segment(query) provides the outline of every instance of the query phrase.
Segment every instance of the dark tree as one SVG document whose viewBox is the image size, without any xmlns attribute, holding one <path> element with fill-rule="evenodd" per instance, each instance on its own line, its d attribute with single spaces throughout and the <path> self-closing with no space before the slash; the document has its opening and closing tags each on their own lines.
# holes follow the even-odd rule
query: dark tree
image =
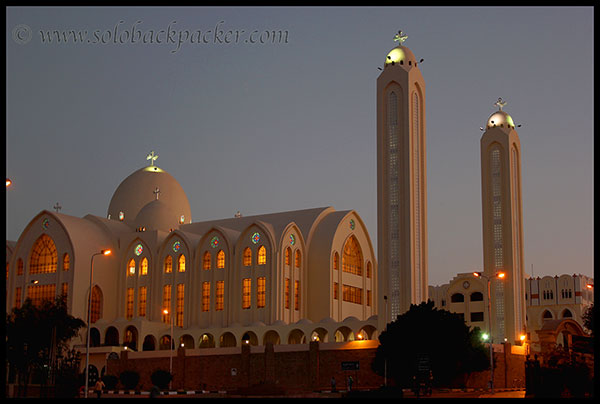
<svg viewBox="0 0 600 404">
<path fill-rule="evenodd" d="M 32 373 L 42 375 L 42 382 L 47 381 L 43 379 L 49 375 L 47 370 L 56 368 L 57 361 L 65 355 L 70 339 L 77 335 L 80 328 L 85 327 L 85 322 L 68 314 L 65 297 L 61 296 L 53 300 L 43 301 L 39 307 L 33 304 L 30 299 L 26 299 L 20 308 L 13 308 L 6 318 L 6 358 L 11 368 L 17 372 L 19 385 L 26 388 L 29 381 L 29 377 Z"/>
<path fill-rule="evenodd" d="M 447 386 L 459 376 L 489 368 L 489 353 L 480 340 L 480 331 L 477 327 L 470 329 L 460 315 L 444 310 L 437 310 L 432 301 L 418 305 L 412 305 L 408 311 L 387 325 L 387 329 L 379 335 L 380 345 L 377 350 L 372 366 L 375 372 L 383 376 L 385 371 L 388 378 L 394 381 L 396 386 L 405 388 L 411 385 L 413 377 L 425 367 L 432 371 L 434 386 Z"/>
<path fill-rule="evenodd" d="M 589 332 L 592 337 L 594 336 L 594 304 L 592 303 L 585 311 L 583 315 L 583 320 L 584 326 Z"/>
</svg>

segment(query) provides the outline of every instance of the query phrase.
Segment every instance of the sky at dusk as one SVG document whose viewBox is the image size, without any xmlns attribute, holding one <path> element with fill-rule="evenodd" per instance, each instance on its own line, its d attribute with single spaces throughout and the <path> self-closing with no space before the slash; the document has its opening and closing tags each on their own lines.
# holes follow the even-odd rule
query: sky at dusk
<svg viewBox="0 0 600 404">
<path fill-rule="evenodd" d="M 508 103 L 503 109 L 513 117 L 521 141 L 524 250 L 525 272 L 536 275 L 593 274 L 593 72 L 594 10 L 590 7 L 531 7 L 261 8 L 90 8 L 12 7 L 6 10 L 6 175 L 14 181 L 6 193 L 6 238 L 16 241 L 33 216 L 60 203 L 62 213 L 79 217 L 89 214 L 106 217 L 111 196 L 123 179 L 146 164 L 146 155 L 153 150 L 160 156 L 155 164 L 175 177 L 189 197 L 193 222 L 233 217 L 238 210 L 245 216 L 329 206 L 339 211 L 354 209 L 367 225 L 375 251 L 377 243 L 376 80 L 398 29 L 409 35 L 404 45 L 413 50 L 426 84 L 426 133 L 429 285 L 444 285 L 458 273 L 483 269 L 481 198 L 480 128 L 497 108 L 493 104 L 500 96 Z M 53 31 L 67 35 L 58 41 Z"/>
</svg>

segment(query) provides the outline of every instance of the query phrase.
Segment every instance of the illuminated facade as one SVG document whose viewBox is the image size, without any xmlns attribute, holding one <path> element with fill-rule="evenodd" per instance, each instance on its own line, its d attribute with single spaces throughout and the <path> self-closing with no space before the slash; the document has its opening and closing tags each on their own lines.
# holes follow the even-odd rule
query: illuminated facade
<svg viewBox="0 0 600 404">
<path fill-rule="evenodd" d="M 526 330 L 525 283 L 524 275 L 521 184 L 521 151 L 519 138 L 512 117 L 501 109 L 506 104 L 500 98 L 496 104 L 500 108 L 489 117 L 480 142 L 481 155 L 482 207 L 484 274 L 491 279 L 492 319 L 492 336 L 494 341 L 516 341 Z M 495 274 L 501 271 L 507 275 L 502 279 L 496 279 Z"/>
<path fill-rule="evenodd" d="M 427 253 L 426 160 L 425 83 L 418 66 L 418 62 L 409 48 L 399 45 L 388 53 L 383 70 L 377 80 L 377 164 L 378 260 L 380 271 L 380 294 L 381 320 L 391 321 L 408 310 L 410 306 L 427 300 L 428 286 Z M 402 41 L 407 38 L 400 33 L 396 39 Z"/>
<path fill-rule="evenodd" d="M 65 294 L 71 315 L 86 320 L 88 305 L 91 257 L 103 249 L 111 249 L 112 255 L 93 257 L 91 346 L 126 346 L 139 350 L 168 349 L 171 321 L 175 327 L 174 338 L 188 348 L 240 346 L 243 342 L 253 345 L 306 343 L 315 339 L 325 342 L 346 341 L 376 338 L 377 282 L 377 266 L 369 235 L 360 216 L 354 211 L 337 211 L 328 207 L 198 222 L 192 222 L 190 205 L 182 187 L 171 175 L 155 165 L 153 159 L 150 165 L 139 169 L 122 181 L 112 196 L 106 218 L 88 214 L 82 218 L 44 210 L 32 219 L 16 242 L 7 241 L 7 276 L 6 299 L 7 311 L 20 306 L 27 297 L 36 303 Z M 85 344 L 85 329 L 74 344 Z"/>
</svg>

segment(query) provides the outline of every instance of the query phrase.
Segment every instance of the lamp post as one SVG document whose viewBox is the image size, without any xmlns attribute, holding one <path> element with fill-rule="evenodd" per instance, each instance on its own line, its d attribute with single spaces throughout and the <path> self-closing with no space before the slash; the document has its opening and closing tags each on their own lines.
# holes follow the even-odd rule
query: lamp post
<svg viewBox="0 0 600 404">
<path fill-rule="evenodd" d="M 169 315 L 169 312 L 169 310 L 164 308 L 163 312 L 164 314 L 169 316 L 170 320 L 170 328 L 171 332 L 170 337 L 170 359 L 169 364 L 170 362 L 170 368 L 169 366 L 171 377 L 169 383 L 169 389 L 171 389 L 173 376 L 172 373 L 172 368 L 173 348 L 174 344 L 173 337 L 173 316 Z"/>
<path fill-rule="evenodd" d="M 93 273 L 93 260 L 95 256 L 100 255 L 107 255 L 111 254 L 111 249 L 106 249 L 96 253 L 92 254 L 91 258 L 90 273 L 89 293 L 88 300 L 87 323 L 87 330 L 86 353 L 86 360 L 85 383 L 85 398 L 88 398 L 89 380 L 89 360 L 90 338 L 90 328 L 91 306 L 92 285 Z"/>
<path fill-rule="evenodd" d="M 484 340 L 489 338 L 490 362 L 490 385 L 491 393 L 494 394 L 494 375 L 493 352 L 493 348 L 492 344 L 493 340 L 492 333 L 492 327 L 491 304 L 491 298 L 490 285 L 491 281 L 490 277 L 484 275 L 480 272 L 473 272 L 473 276 L 487 279 L 488 310 L 488 328 L 489 334 L 483 334 Z M 497 278 L 501 279 L 505 277 L 505 272 L 497 272 L 493 278 Z"/>
</svg>

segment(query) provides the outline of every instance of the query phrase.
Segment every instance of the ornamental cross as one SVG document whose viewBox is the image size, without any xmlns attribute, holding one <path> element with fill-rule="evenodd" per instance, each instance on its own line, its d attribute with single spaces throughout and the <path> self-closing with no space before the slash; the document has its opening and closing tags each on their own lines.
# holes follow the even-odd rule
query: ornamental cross
<svg viewBox="0 0 600 404">
<path fill-rule="evenodd" d="M 59 210 L 63 207 L 60 205 L 59 205 L 58 201 L 53 208 L 55 209 L 58 214 Z"/>
<path fill-rule="evenodd" d="M 502 110 L 502 108 L 508 103 L 505 101 L 501 99 L 503 98 L 499 97 L 497 101 L 492 105 L 494 105 L 498 107 L 501 112 Z"/>
<path fill-rule="evenodd" d="M 408 37 L 406 34 L 405 36 L 401 30 L 399 30 L 397 34 L 394 37 L 394 41 L 398 41 L 399 43 L 399 45 L 403 45 L 403 44 L 406 40 Z"/>
<path fill-rule="evenodd" d="M 158 154 L 157 156 L 154 151 L 152 151 L 147 155 L 146 159 L 149 160 L 151 160 L 151 166 L 155 165 L 154 164 L 154 161 L 158 158 Z"/>
<path fill-rule="evenodd" d="M 161 192 L 157 186 L 153 192 L 155 195 L 156 200 L 158 200 L 159 196 L 159 195 Z"/>
</svg>

